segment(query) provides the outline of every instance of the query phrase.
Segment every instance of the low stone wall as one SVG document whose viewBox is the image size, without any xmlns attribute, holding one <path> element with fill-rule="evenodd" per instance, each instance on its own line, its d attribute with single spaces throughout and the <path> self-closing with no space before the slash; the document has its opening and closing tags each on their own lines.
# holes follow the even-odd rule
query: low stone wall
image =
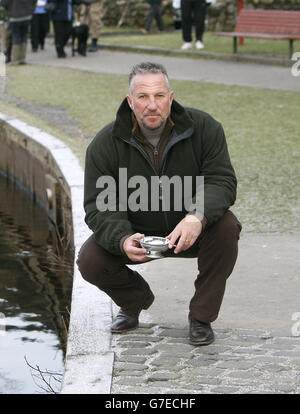
<svg viewBox="0 0 300 414">
<path fill-rule="evenodd" d="M 104 0 L 103 7 L 103 23 L 108 26 L 116 26 L 121 22 L 127 26 L 136 27 L 144 27 L 149 8 L 149 4 L 144 0 Z M 238 0 L 217 0 L 216 3 L 210 5 L 207 9 L 207 21 L 206 30 L 213 31 L 230 31 L 234 28 L 238 11 Z M 244 7 L 251 8 L 261 8 L 293 10 L 300 10 L 300 0 L 244 0 Z M 171 21 L 173 16 L 172 1 L 170 0 L 168 5 L 164 10 L 164 19 Z"/>
<path fill-rule="evenodd" d="M 61 392 L 73 394 L 88 393 L 106 394 L 110 393 L 113 362 L 113 353 L 110 349 L 110 327 L 112 316 L 110 298 L 94 286 L 84 281 L 75 263 L 79 250 L 83 243 L 91 234 L 84 221 L 83 194 L 84 174 L 78 160 L 64 143 L 56 138 L 44 132 L 21 121 L 0 113 L 0 168 L 5 174 L 9 174 L 22 187 L 30 191 L 37 202 L 43 206 L 56 224 L 60 223 L 64 230 L 64 235 L 70 246 L 74 246 L 74 266 L 71 311 L 69 326 L 64 375 Z"/>
<path fill-rule="evenodd" d="M 146 17 L 148 13 L 149 9 L 149 4 L 144 0 L 104 0 L 103 5 L 103 23 L 108 26 L 115 26 L 122 22 L 127 26 L 136 27 L 142 27 L 145 25 Z M 166 9 L 166 14 L 171 17 L 171 2 Z"/>
<path fill-rule="evenodd" d="M 60 238 L 68 241 L 68 247 L 73 248 L 73 232 L 70 188 L 62 175 L 62 173 L 55 160 L 46 148 L 30 138 L 32 131 L 29 127 L 22 134 L 18 128 L 18 121 L 14 120 L 11 124 L 0 119 L 0 170 L 15 181 L 19 186 L 29 191 L 35 201 L 45 209 Z M 46 138 L 47 134 L 43 134 L 44 138 Z"/>
</svg>

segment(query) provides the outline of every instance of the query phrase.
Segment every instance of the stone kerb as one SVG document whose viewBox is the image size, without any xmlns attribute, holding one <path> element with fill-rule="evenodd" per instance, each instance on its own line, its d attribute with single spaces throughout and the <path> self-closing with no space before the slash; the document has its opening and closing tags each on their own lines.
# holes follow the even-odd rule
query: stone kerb
<svg viewBox="0 0 300 414">
<path fill-rule="evenodd" d="M 112 315 L 110 299 L 96 288 L 83 280 L 74 262 L 73 284 L 71 309 L 65 365 L 65 370 L 61 389 L 61 393 L 79 394 L 84 393 L 101 393 L 106 394 L 110 393 L 113 364 L 113 354 L 110 350 L 110 327 Z M 73 243 L 75 251 L 75 262 L 82 243 L 90 236 L 91 232 L 84 223 L 84 213 L 82 204 L 83 196 L 83 185 L 84 179 L 83 170 L 74 154 L 63 142 L 48 134 L 19 120 L 0 113 L 0 135 L 5 136 L 3 141 L 9 146 L 14 141 L 13 145 L 19 144 L 22 149 L 22 153 L 26 150 L 32 154 L 32 164 L 40 157 L 40 162 L 46 157 L 48 166 L 50 158 L 54 169 L 58 168 L 59 171 L 53 171 L 53 175 L 59 176 L 64 189 L 69 193 L 71 204 L 73 235 Z M 20 180 L 22 185 L 22 177 L 14 177 Z M 34 167 L 29 170 L 35 172 Z"/>
</svg>

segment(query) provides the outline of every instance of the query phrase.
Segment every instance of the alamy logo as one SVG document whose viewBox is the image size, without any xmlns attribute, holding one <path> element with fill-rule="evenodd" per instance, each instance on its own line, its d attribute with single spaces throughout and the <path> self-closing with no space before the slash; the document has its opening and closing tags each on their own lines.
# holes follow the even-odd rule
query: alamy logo
<svg viewBox="0 0 300 414">
<path fill-rule="evenodd" d="M 300 337 L 300 312 L 294 312 L 291 317 L 292 321 L 296 321 L 295 322 L 292 326 L 291 330 L 292 336 Z"/>
<path fill-rule="evenodd" d="M 292 61 L 296 61 L 293 65 L 291 69 L 291 71 L 292 75 L 296 77 L 300 76 L 300 52 L 295 52 L 292 57 Z"/>
<path fill-rule="evenodd" d="M 98 195 L 96 201 L 96 206 L 99 211 L 130 211 L 134 212 L 141 211 L 194 211 L 203 215 L 204 207 L 204 176 L 198 176 L 194 178 L 188 175 L 183 178 L 179 176 L 152 176 L 150 184 L 144 176 L 136 175 L 128 178 L 127 168 L 120 168 L 117 183 L 114 177 L 106 175 L 99 177 L 96 183 L 96 188 L 101 190 Z"/>
</svg>

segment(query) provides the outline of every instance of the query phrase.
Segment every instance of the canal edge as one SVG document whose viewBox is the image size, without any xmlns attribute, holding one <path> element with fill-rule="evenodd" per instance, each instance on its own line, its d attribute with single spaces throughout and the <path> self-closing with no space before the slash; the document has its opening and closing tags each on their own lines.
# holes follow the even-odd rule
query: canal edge
<svg viewBox="0 0 300 414">
<path fill-rule="evenodd" d="M 16 118 L 0 113 L 0 132 L 4 131 L 8 137 L 7 130 L 13 131 L 14 141 L 19 143 L 23 147 L 24 140 L 30 140 L 36 152 L 42 146 L 53 159 L 65 184 L 68 188 L 70 193 L 73 230 L 73 240 L 75 252 L 71 308 L 65 364 L 65 369 L 60 393 L 67 394 L 110 394 L 111 390 L 114 357 L 114 353 L 111 349 L 111 337 L 110 328 L 112 317 L 112 307 L 110 298 L 94 286 L 84 281 L 76 265 L 76 259 L 81 246 L 91 233 L 84 221 L 83 196 L 84 173 L 78 159 L 67 145 L 57 138 Z"/>
</svg>

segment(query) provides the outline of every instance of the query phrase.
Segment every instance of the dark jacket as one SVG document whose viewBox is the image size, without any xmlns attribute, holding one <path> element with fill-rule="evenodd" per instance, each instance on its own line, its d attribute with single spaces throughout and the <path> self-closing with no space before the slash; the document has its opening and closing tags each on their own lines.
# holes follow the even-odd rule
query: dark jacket
<svg viewBox="0 0 300 414">
<path fill-rule="evenodd" d="M 116 211 L 99 211 L 95 203 L 100 190 L 96 186 L 97 179 L 102 176 L 112 176 L 117 183 L 116 188 L 118 192 L 118 174 L 120 168 L 126 168 L 128 181 L 132 176 L 142 176 L 146 178 L 150 188 L 151 176 L 158 176 L 141 142 L 132 133 L 133 123 L 131 110 L 125 98 L 119 109 L 115 121 L 106 126 L 99 132 L 88 146 L 86 154 L 84 201 L 84 206 L 86 213 L 85 221 L 94 233 L 96 242 L 110 252 L 117 255 L 122 254 L 120 247 L 120 241 L 124 236 L 139 232 L 149 235 L 165 236 L 171 232 L 182 218 L 189 212 L 188 210 L 174 211 L 175 206 L 171 205 L 170 211 L 150 211 L 150 205 L 148 211 L 119 211 L 118 204 Z M 208 114 L 196 109 L 183 107 L 173 100 L 171 111 L 171 116 L 174 126 L 161 160 L 159 175 L 168 177 L 179 176 L 182 180 L 186 176 L 204 176 L 205 187 L 204 200 L 204 213 L 208 226 L 220 219 L 226 211 L 235 201 L 237 184 L 234 170 L 231 164 L 226 142 L 222 126 Z M 128 198 L 135 189 L 128 189 Z M 193 181 L 193 191 L 196 192 L 196 185 Z"/>
<path fill-rule="evenodd" d="M 51 19 L 54 21 L 71 21 L 73 18 L 73 13 L 72 0 L 54 0 L 56 1 L 52 1 L 56 3 L 56 7 L 54 11 L 51 14 Z M 51 1 L 52 0 L 48 0 L 50 3 Z"/>
<path fill-rule="evenodd" d="M 32 15 L 34 11 L 36 6 L 37 0 L 2 0 L 2 4 L 6 12 L 7 17 L 11 19 L 18 19 L 27 18 L 27 17 Z"/>
</svg>

